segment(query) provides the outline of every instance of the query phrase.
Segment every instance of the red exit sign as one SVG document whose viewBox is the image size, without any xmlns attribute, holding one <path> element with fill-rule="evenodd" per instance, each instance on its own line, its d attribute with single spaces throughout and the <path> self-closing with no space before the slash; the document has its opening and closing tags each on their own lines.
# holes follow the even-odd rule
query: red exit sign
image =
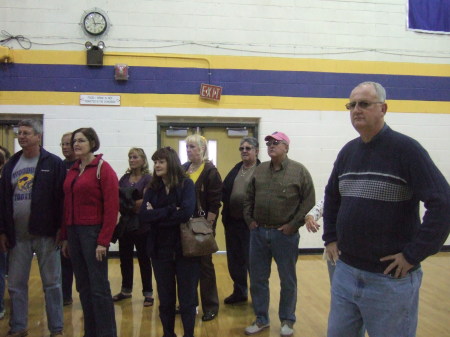
<svg viewBox="0 0 450 337">
<path fill-rule="evenodd" d="M 201 84 L 200 92 L 200 96 L 201 98 L 210 100 L 219 101 L 221 97 L 223 87 L 207 84 Z"/>
</svg>

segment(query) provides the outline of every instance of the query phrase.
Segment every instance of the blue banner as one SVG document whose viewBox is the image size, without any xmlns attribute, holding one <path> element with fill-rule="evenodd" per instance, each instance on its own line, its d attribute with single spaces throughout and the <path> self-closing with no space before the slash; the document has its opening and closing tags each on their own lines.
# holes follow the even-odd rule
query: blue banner
<svg viewBox="0 0 450 337">
<path fill-rule="evenodd" d="M 450 0 L 408 0 L 408 29 L 427 32 L 450 34 Z"/>
</svg>

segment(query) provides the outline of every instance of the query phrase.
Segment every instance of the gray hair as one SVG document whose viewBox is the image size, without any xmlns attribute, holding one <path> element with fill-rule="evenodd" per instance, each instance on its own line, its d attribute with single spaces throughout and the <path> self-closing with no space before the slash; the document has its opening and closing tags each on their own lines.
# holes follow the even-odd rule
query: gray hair
<svg viewBox="0 0 450 337">
<path fill-rule="evenodd" d="M 370 81 L 366 81 L 359 84 L 356 86 L 359 87 L 365 85 L 372 85 L 374 88 L 376 92 L 378 98 L 381 102 L 385 102 L 386 98 L 386 91 L 384 87 L 379 83 Z"/>
<path fill-rule="evenodd" d="M 23 119 L 25 120 L 21 120 L 18 124 L 19 127 L 23 126 L 32 128 L 35 134 L 37 134 L 42 135 L 43 131 L 43 129 L 42 122 L 38 120 L 32 119 Z"/>
<path fill-rule="evenodd" d="M 254 148 L 259 149 L 259 143 L 257 139 L 253 137 L 243 137 L 240 142 L 240 146 L 241 145 L 245 142 L 246 142 L 253 146 Z"/>
</svg>

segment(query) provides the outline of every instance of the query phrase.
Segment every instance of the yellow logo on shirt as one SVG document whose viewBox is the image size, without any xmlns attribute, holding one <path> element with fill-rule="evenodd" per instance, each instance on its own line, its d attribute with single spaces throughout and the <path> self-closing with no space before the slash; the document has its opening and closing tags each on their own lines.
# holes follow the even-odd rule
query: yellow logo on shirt
<svg viewBox="0 0 450 337">
<path fill-rule="evenodd" d="M 19 191 L 24 192 L 31 192 L 33 184 L 34 176 L 33 174 L 25 173 L 20 176 L 17 184 Z"/>
</svg>

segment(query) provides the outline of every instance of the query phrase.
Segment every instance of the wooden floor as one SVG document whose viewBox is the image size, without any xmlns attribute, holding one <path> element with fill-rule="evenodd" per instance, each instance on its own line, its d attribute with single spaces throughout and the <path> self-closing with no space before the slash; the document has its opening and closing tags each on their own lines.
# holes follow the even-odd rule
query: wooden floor
<svg viewBox="0 0 450 337">
<path fill-rule="evenodd" d="M 326 265 L 319 255 L 300 256 L 297 266 L 298 288 L 297 320 L 294 337 L 325 337 L 329 304 L 329 285 Z M 417 337 L 450 337 L 450 252 L 445 252 L 429 258 L 423 263 L 424 277 L 420 295 L 419 322 Z M 159 319 L 157 293 L 154 307 L 144 308 L 139 275 L 136 260 L 135 262 L 135 280 L 133 298 L 115 305 L 118 335 L 124 337 L 162 337 L 162 331 Z M 221 306 L 218 317 L 211 322 L 201 322 L 201 310 L 196 323 L 195 333 L 196 337 L 224 337 L 244 336 L 243 329 L 254 320 L 251 303 L 237 306 Z M 36 261 L 33 261 L 30 283 L 29 337 L 48 336 L 42 288 Z M 82 312 L 77 294 L 74 290 L 74 304 L 64 308 L 65 336 L 83 336 L 83 325 Z M 271 328 L 257 335 L 262 337 L 279 336 L 280 324 L 278 320 L 279 282 L 276 266 L 273 264 L 271 281 L 271 303 L 270 308 Z M 227 271 L 226 256 L 215 254 L 214 259 L 218 282 L 219 296 L 222 303 L 224 298 L 229 295 L 232 289 L 232 283 Z M 118 259 L 111 258 L 109 272 L 112 292 L 116 293 L 120 290 L 121 279 Z M 9 297 L 7 293 L 5 297 L 7 312 L 5 319 L 0 321 L 0 336 L 5 336 L 8 330 L 9 306 Z M 182 326 L 178 316 L 176 323 L 176 333 L 182 337 Z"/>
</svg>

